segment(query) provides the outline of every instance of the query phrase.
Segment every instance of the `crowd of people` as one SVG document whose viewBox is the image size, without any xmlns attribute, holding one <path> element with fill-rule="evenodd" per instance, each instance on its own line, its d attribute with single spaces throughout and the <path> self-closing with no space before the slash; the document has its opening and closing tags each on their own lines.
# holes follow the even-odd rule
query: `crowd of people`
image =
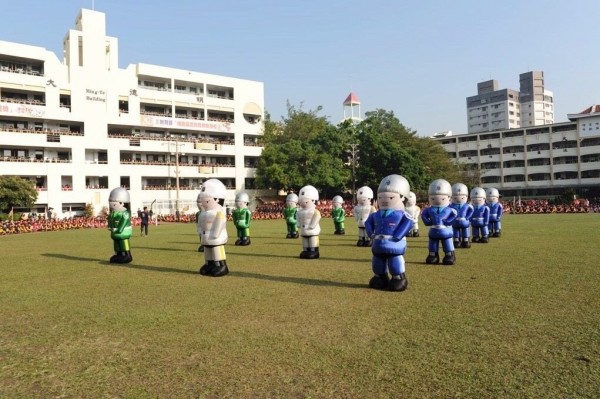
<svg viewBox="0 0 600 399">
<path fill-rule="evenodd" d="M 0 222 L 0 235 L 5 235 L 52 231 L 59 231 L 89 228 L 107 228 L 107 219 L 103 216 L 92 217 L 78 216 L 59 219 L 60 218 L 28 217 L 23 216 L 18 220 L 8 220 Z M 600 197 L 591 199 L 577 199 L 568 204 L 554 204 L 550 201 L 541 199 L 501 201 L 505 214 L 537 214 L 570 213 L 600 213 Z M 274 220 L 283 218 L 284 201 L 269 201 L 256 207 L 252 214 L 252 220 Z M 196 213 L 190 214 L 179 214 L 155 215 L 151 220 L 150 224 L 169 223 L 196 223 Z M 331 217 L 332 201 L 327 199 L 318 201 L 317 208 L 325 218 Z M 353 206 L 352 201 L 345 201 L 343 207 L 348 217 L 353 217 Z M 141 219 L 134 214 L 131 221 L 133 226 L 140 226 Z M 417 204 L 423 209 L 429 206 L 427 202 Z M 231 220 L 231 213 L 228 211 L 228 220 Z"/>
</svg>

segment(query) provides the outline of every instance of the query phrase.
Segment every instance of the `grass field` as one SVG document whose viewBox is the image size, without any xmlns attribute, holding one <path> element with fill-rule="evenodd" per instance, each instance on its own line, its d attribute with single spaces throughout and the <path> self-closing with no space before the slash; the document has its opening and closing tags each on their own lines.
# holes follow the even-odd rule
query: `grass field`
<svg viewBox="0 0 600 399">
<path fill-rule="evenodd" d="M 132 237 L 133 262 L 123 267 L 107 263 L 113 247 L 107 230 L 82 230 L 0 237 L 0 398 L 519 398 L 600 398 L 600 215 L 507 215 L 503 221 L 503 237 L 468 249 L 458 249 L 456 266 L 424 265 L 427 249 L 426 228 L 420 238 L 410 238 L 406 258 L 409 289 L 401 294 L 367 289 L 371 274 L 370 249 L 356 247 L 356 226 L 348 221 L 346 236 L 334 236 L 332 219 L 322 219 L 321 260 L 300 260 L 301 240 L 286 240 L 284 221 L 253 221 L 251 247 L 226 246 L 230 275 L 217 279 L 196 274 L 204 258 L 196 250 L 198 241 L 194 225 L 151 225 L 149 238 Z M 229 224 L 230 242 L 235 240 L 235 231 Z"/>
</svg>

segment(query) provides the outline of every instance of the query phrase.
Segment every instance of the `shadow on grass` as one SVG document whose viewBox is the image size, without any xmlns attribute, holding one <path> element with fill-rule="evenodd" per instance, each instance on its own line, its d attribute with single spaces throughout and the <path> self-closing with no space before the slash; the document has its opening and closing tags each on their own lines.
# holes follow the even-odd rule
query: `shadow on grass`
<svg viewBox="0 0 600 399">
<path fill-rule="evenodd" d="M 338 282 L 336 281 L 320 280 L 287 276 L 278 276 L 247 272 L 230 271 L 229 275 L 235 277 L 250 278 L 269 281 L 273 281 L 290 283 L 314 286 L 327 286 L 334 287 L 355 288 L 359 288 L 363 289 L 368 288 L 368 284 L 358 284 Z"/>
<path fill-rule="evenodd" d="M 91 262 L 98 263 L 102 265 L 112 266 L 117 267 L 125 267 L 134 269 L 138 269 L 151 271 L 164 272 L 176 273 L 191 274 L 197 274 L 197 271 L 178 269 L 165 267 L 142 265 L 137 264 L 133 263 L 125 264 L 121 264 L 111 263 L 107 260 L 103 259 L 91 258 L 87 258 L 68 255 L 62 254 L 56 254 L 46 253 L 41 255 L 43 256 L 79 262 Z"/>
<path fill-rule="evenodd" d="M 247 253 L 232 251 L 227 252 L 228 255 L 247 256 L 251 256 L 265 258 L 279 258 L 296 259 L 300 259 L 299 257 L 300 251 L 300 247 L 299 250 L 298 255 L 278 255 L 258 253 Z M 366 261 L 362 259 L 335 258 L 325 255 L 324 257 L 321 251 L 319 260 L 330 260 L 351 262 L 358 263 L 363 263 Z M 308 262 L 313 262 L 318 260 L 304 260 Z"/>
</svg>

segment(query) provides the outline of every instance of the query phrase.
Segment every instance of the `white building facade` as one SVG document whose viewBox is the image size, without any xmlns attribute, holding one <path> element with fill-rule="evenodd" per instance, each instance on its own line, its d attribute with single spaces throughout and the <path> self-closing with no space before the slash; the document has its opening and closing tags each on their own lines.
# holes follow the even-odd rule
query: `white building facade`
<svg viewBox="0 0 600 399">
<path fill-rule="evenodd" d="M 109 191 L 116 187 L 126 187 L 130 192 L 132 209 L 153 204 L 154 211 L 160 213 L 195 212 L 198 190 L 204 180 L 218 177 L 228 188 L 228 202 L 234 198 L 236 190 L 254 189 L 255 166 L 263 148 L 256 144 L 263 131 L 264 105 L 264 84 L 260 82 L 145 64 L 135 64 L 121 70 L 118 66 L 118 40 L 105 34 L 105 15 L 100 12 L 83 9 L 64 39 L 64 62 L 59 61 L 55 54 L 42 48 L 0 41 L 0 174 L 18 176 L 31 180 L 38 190 L 37 212 L 52 206 L 59 216 L 65 216 L 81 210 L 86 204 L 91 204 L 97 214 L 108 202 Z"/>
<path fill-rule="evenodd" d="M 579 113 L 568 115 L 570 122 L 566 122 L 532 127 L 431 138 L 439 141 L 455 162 L 467 165 L 480 173 L 480 186 L 485 187 L 497 187 L 504 196 L 549 197 L 560 195 L 566 188 L 584 196 L 597 196 L 600 188 L 600 106 L 594 105 Z"/>
</svg>

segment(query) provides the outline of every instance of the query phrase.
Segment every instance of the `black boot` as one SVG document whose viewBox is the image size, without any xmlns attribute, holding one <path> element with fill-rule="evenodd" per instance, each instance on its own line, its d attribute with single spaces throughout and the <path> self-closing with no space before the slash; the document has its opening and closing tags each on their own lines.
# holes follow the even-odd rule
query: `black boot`
<svg viewBox="0 0 600 399">
<path fill-rule="evenodd" d="M 497 238 L 501 237 L 501 231 L 498 231 L 494 233 L 493 236 L 493 237 Z"/>
<path fill-rule="evenodd" d="M 292 235 L 292 233 L 287 233 L 286 238 L 287 239 L 293 238 Z"/>
<path fill-rule="evenodd" d="M 406 290 L 408 285 L 408 282 L 405 276 L 405 273 L 401 273 L 400 275 L 394 275 L 390 281 L 388 285 L 388 290 L 398 292 Z"/>
<path fill-rule="evenodd" d="M 204 246 L 202 245 L 201 244 L 198 248 L 198 252 L 204 252 Z"/>
<path fill-rule="evenodd" d="M 454 252 L 447 252 L 444 257 L 442 262 L 443 262 L 444 265 L 454 265 L 455 263 L 455 256 Z"/>
<path fill-rule="evenodd" d="M 481 240 L 482 239 L 478 236 L 473 236 L 472 241 L 474 243 L 479 243 Z"/>
<path fill-rule="evenodd" d="M 455 248 L 460 248 L 461 243 L 460 240 L 454 240 L 453 243 Z"/>
<path fill-rule="evenodd" d="M 302 259 L 306 259 L 308 256 L 308 250 L 307 248 L 305 249 L 300 253 L 299 257 Z"/>
<path fill-rule="evenodd" d="M 124 254 L 122 263 L 130 263 L 133 259 L 130 251 L 127 251 L 122 254 Z"/>
<path fill-rule="evenodd" d="M 112 263 L 118 263 L 117 261 L 119 257 L 119 253 L 115 253 L 114 255 L 110 257 L 109 262 Z"/>
<path fill-rule="evenodd" d="M 202 275 L 212 275 L 213 271 L 216 267 L 216 262 L 214 261 L 208 261 L 200 268 L 199 273 Z"/>
<path fill-rule="evenodd" d="M 469 248 L 471 247 L 471 243 L 470 243 L 468 238 L 466 239 L 464 239 L 461 244 L 461 248 Z"/>
<path fill-rule="evenodd" d="M 215 277 L 219 277 L 227 275 L 229 272 L 226 262 L 226 260 L 221 260 L 223 261 L 216 261 L 216 266 L 213 270 L 211 276 Z"/>
<path fill-rule="evenodd" d="M 309 259 L 318 259 L 320 255 L 319 252 L 319 248 L 317 247 L 310 247 L 312 248 L 308 248 L 306 258 Z"/>
<path fill-rule="evenodd" d="M 489 241 L 489 240 L 488 236 L 485 236 L 481 238 L 480 243 L 488 243 Z"/>
<path fill-rule="evenodd" d="M 372 243 L 371 239 L 369 238 L 365 238 L 365 242 L 363 246 L 367 247 L 371 247 Z"/>
<path fill-rule="evenodd" d="M 381 290 L 387 288 L 390 280 L 388 275 L 386 274 L 378 274 L 380 275 L 375 275 L 370 279 L 369 283 L 369 287 L 375 289 Z"/>
<path fill-rule="evenodd" d="M 235 242 L 234 244 L 237 246 L 241 245 L 242 241 L 241 237 L 240 239 L 239 237 Z"/>
<path fill-rule="evenodd" d="M 342 229 L 340 230 L 339 231 L 340 236 L 341 235 L 345 235 L 345 231 L 346 230 Z"/>
<path fill-rule="evenodd" d="M 419 231 L 417 230 L 413 232 L 413 237 L 419 237 Z"/>
<path fill-rule="evenodd" d="M 241 241 L 240 245 L 245 246 L 252 244 L 251 243 L 251 241 L 249 237 L 243 237 L 241 240 Z"/>
<path fill-rule="evenodd" d="M 425 262 L 427 264 L 439 264 L 440 259 L 439 258 L 439 254 L 430 252 Z"/>
</svg>

